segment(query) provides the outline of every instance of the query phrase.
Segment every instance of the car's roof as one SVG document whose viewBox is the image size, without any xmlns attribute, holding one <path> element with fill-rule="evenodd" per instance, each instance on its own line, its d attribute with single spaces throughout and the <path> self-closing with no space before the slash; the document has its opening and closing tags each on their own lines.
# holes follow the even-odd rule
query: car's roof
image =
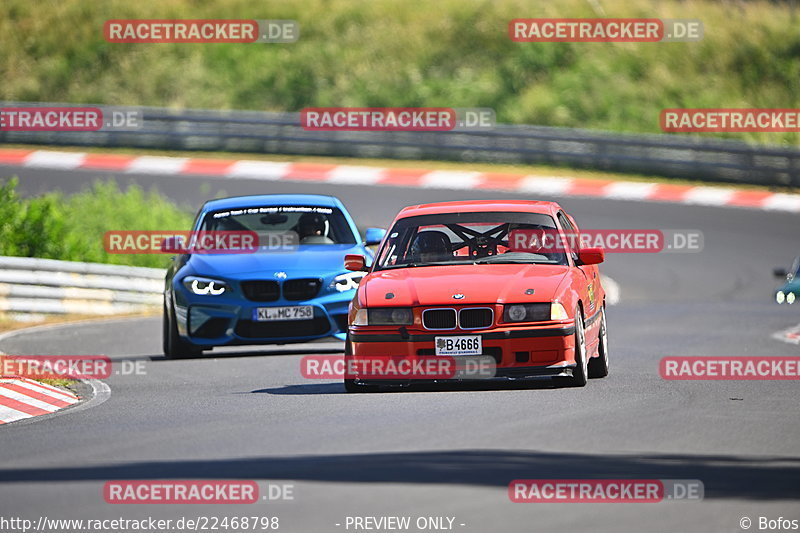
<svg viewBox="0 0 800 533">
<path fill-rule="evenodd" d="M 336 197 L 330 196 L 306 194 L 268 194 L 266 195 L 254 195 L 238 196 L 216 199 L 207 201 L 202 208 L 206 211 L 216 211 L 222 209 L 231 209 L 250 206 L 295 206 L 326 207 L 337 208 L 342 206 Z"/>
<path fill-rule="evenodd" d="M 448 213 L 501 211 L 512 212 L 524 212 L 554 215 L 561 208 L 558 203 L 546 201 L 508 200 L 475 200 L 471 201 L 457 201 L 414 205 L 405 208 L 398 214 L 397 218 L 425 215 Z"/>
</svg>

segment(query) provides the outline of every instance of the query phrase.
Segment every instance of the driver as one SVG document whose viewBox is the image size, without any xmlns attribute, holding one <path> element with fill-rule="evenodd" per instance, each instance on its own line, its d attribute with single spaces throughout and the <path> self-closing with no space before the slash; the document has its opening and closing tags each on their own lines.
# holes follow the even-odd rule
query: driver
<svg viewBox="0 0 800 533">
<path fill-rule="evenodd" d="M 326 217 L 318 213 L 305 213 L 299 218 L 298 225 L 298 232 L 301 243 L 325 244 L 334 242 L 327 236 L 328 222 Z"/>
<path fill-rule="evenodd" d="M 438 231 L 425 231 L 418 234 L 414 240 L 411 249 L 411 254 L 412 262 L 417 263 L 425 263 L 443 261 L 452 258 L 452 253 L 450 250 L 450 240 L 445 233 Z"/>
</svg>

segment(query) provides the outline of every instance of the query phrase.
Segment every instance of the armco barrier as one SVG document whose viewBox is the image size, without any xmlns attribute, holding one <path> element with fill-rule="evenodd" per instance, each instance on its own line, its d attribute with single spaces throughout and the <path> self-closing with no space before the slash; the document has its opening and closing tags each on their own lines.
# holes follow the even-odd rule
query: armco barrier
<svg viewBox="0 0 800 533">
<path fill-rule="evenodd" d="M 752 145 L 736 141 L 672 134 L 624 134 L 576 129 L 515 125 L 497 125 L 493 130 L 438 132 L 375 132 L 305 131 L 300 127 L 299 113 L 277 113 L 244 111 L 174 110 L 142 107 L 142 128 L 134 131 L 62 132 L 24 132 L 0 131 L 0 142 L 10 143 L 180 150 L 222 151 L 325 156 L 476 161 L 517 164 L 548 164 L 700 180 L 780 186 L 800 187 L 800 150 L 773 146 Z M 66 104 L 40 103 L 0 102 L 0 106 L 62 106 Z"/>
<path fill-rule="evenodd" d="M 136 312 L 154 309 L 161 305 L 163 288 L 164 269 L 134 267 L 32 258 L 0 256 L 0 313 L 11 314 L 68 314 L 107 315 Z"/>
</svg>

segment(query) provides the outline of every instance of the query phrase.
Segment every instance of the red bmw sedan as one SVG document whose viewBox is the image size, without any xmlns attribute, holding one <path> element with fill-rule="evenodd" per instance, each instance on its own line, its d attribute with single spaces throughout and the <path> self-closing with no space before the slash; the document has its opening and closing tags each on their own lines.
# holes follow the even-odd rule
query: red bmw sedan
<svg viewBox="0 0 800 533">
<path fill-rule="evenodd" d="M 407 363 L 425 360 L 461 362 L 466 357 L 492 358 L 491 379 L 507 381 L 552 378 L 571 386 L 584 386 L 589 378 L 599 378 L 608 375 L 608 358 L 605 295 L 597 265 L 605 259 L 602 248 L 580 248 L 572 237 L 580 233 L 575 221 L 555 202 L 505 201 L 466 201 L 418 205 L 405 208 L 395 218 L 370 268 L 362 255 L 347 255 L 345 265 L 348 270 L 367 271 L 350 305 L 345 353 L 345 388 L 350 392 L 374 391 L 381 386 L 403 386 L 425 380 L 425 375 L 403 373 L 397 369 L 432 368 Z M 366 367 L 357 363 L 367 361 L 392 361 L 408 365 L 392 366 L 389 375 L 363 371 Z M 441 376 L 441 365 L 431 382 L 459 376 Z"/>
</svg>

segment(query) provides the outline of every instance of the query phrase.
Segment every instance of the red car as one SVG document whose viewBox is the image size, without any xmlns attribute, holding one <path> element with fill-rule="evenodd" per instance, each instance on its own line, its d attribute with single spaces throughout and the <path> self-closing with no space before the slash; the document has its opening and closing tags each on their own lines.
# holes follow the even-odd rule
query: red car
<svg viewBox="0 0 800 533">
<path fill-rule="evenodd" d="M 605 297 L 597 265 L 605 259 L 602 248 L 575 249 L 569 236 L 578 234 L 577 224 L 556 202 L 505 201 L 465 201 L 418 205 L 405 208 L 397 215 L 370 269 L 364 255 L 346 255 L 345 268 L 355 271 L 370 271 L 361 282 L 349 309 L 345 359 L 347 365 L 368 358 L 412 359 L 424 357 L 474 355 L 491 356 L 495 363 L 493 379 L 522 380 L 546 377 L 558 378 L 570 386 L 585 386 L 587 378 L 604 377 L 608 372 L 608 363 Z M 383 385 L 407 385 L 418 380 L 379 380 L 347 372 L 344 386 L 350 392 L 372 391 Z M 561 246 L 546 245 L 548 236 L 561 236 Z"/>
</svg>

